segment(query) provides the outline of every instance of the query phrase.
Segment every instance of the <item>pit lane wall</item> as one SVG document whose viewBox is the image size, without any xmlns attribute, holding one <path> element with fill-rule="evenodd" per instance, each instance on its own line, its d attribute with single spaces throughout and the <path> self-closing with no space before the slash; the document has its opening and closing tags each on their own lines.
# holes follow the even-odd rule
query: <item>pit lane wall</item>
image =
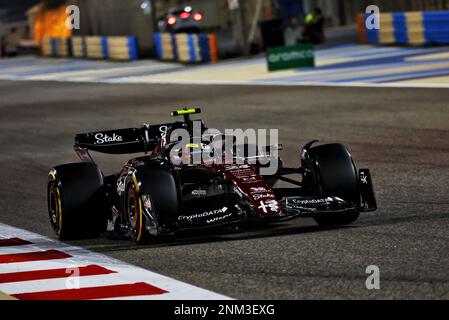
<svg viewBox="0 0 449 320">
<path fill-rule="evenodd" d="M 217 42 L 214 34 L 188 34 L 182 33 L 178 34 L 166 33 L 154 33 L 153 38 L 156 50 L 157 58 L 164 61 L 176 61 L 186 63 L 216 63 L 218 59 Z"/>
<path fill-rule="evenodd" d="M 57 57 L 73 57 L 78 58 L 101 59 L 122 60 L 129 61 L 138 59 L 138 46 L 136 37 L 132 36 L 74 36 L 69 38 L 44 38 L 42 42 L 42 53 L 44 56 Z"/>
<path fill-rule="evenodd" d="M 359 41 L 363 43 L 382 44 L 412 45 L 416 46 L 423 45 L 445 45 L 449 44 L 449 11 L 422 11 L 418 12 L 406 12 L 384 13 L 380 13 L 380 29 L 367 29 L 365 22 L 369 15 L 359 14 L 357 18 L 359 37 Z"/>
</svg>

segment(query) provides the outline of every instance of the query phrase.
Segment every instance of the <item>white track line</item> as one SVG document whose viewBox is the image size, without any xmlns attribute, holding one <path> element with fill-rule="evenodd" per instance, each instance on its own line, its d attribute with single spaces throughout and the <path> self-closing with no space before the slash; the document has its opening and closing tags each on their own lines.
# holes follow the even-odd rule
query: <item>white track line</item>
<svg viewBox="0 0 449 320">
<path fill-rule="evenodd" d="M 114 84 L 144 84 L 167 85 L 207 85 L 238 86 L 262 86 L 295 87 L 341 87 L 380 88 L 412 88 L 443 89 L 449 88 L 449 83 L 377 83 L 355 82 L 340 83 L 322 82 L 317 81 L 315 82 L 310 81 L 304 82 L 287 82 L 265 81 L 261 82 L 243 81 L 200 80 L 147 80 L 143 81 L 129 80 L 125 78 L 119 78 L 121 79 L 103 80 L 75 79 L 55 79 L 50 81 L 54 82 L 75 83 L 91 83 Z M 19 79 L 7 76 L 0 76 L 0 80 L 19 81 L 41 81 L 43 80 L 29 79 Z"/>
<path fill-rule="evenodd" d="M 339 83 L 313 81 L 295 82 L 287 82 L 265 81 L 261 82 L 243 81 L 201 80 L 146 80 L 142 81 L 136 80 L 130 80 L 125 78 L 101 80 L 97 80 L 85 78 L 53 79 L 47 80 L 24 78 L 17 78 L 14 76 L 4 76 L 0 75 L 0 80 L 17 81 L 46 81 L 70 83 L 89 83 L 112 84 L 144 84 L 167 85 L 203 85 L 239 86 L 262 86 L 295 87 L 342 87 L 381 88 L 412 88 L 445 89 L 449 88 L 449 83 L 404 83 L 400 82 L 384 83 L 353 82 Z"/>
<path fill-rule="evenodd" d="M 357 82 L 337 83 L 313 81 L 301 82 L 287 82 L 265 81 L 261 82 L 243 81 L 232 81 L 210 80 L 164 80 L 145 80 L 145 81 L 121 79 L 112 79 L 114 80 L 97 81 L 100 83 L 123 84 L 165 84 L 188 85 L 234 85 L 257 86 L 314 86 L 337 87 L 358 87 L 377 88 L 381 87 L 386 88 L 449 88 L 449 83 L 377 83 Z"/>
</svg>

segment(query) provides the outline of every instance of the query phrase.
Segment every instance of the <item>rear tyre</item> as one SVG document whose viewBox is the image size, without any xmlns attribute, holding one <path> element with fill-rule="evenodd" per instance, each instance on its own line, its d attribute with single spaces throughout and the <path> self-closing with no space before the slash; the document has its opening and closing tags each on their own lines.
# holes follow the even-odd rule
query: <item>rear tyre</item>
<svg viewBox="0 0 449 320">
<path fill-rule="evenodd" d="M 161 227 L 167 224 L 177 216 L 179 205 L 178 194 L 175 179 L 170 173 L 164 170 L 143 170 L 144 174 L 140 178 L 142 183 L 138 184 L 137 179 L 133 179 L 128 184 L 126 196 L 126 212 L 128 221 L 131 231 L 131 238 L 138 244 L 145 244 L 157 241 L 159 237 L 159 231 Z"/>
<path fill-rule="evenodd" d="M 103 177 L 98 167 L 92 163 L 76 163 L 59 166 L 54 168 L 50 171 L 47 190 L 47 195 L 50 223 L 56 235 L 59 240 L 68 240 L 95 237 L 105 230 L 107 221 L 105 196 L 103 190 Z"/>
<path fill-rule="evenodd" d="M 309 153 L 311 158 L 314 181 L 314 192 L 322 197 L 335 196 L 342 199 L 356 207 L 360 207 L 360 192 L 358 182 L 357 171 L 351 156 L 346 147 L 340 144 L 329 144 L 311 148 Z M 315 221 L 321 226 L 334 226 L 351 224 L 357 220 L 359 216 L 359 212 L 356 211 L 347 213 L 325 214 L 314 217 Z"/>
</svg>

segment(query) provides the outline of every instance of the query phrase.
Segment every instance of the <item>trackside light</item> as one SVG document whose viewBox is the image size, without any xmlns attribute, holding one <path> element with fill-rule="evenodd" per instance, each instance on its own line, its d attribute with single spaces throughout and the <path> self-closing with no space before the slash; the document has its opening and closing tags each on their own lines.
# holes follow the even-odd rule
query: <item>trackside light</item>
<svg viewBox="0 0 449 320">
<path fill-rule="evenodd" d="M 203 15 L 200 13 L 196 13 L 194 16 L 194 20 L 199 21 L 201 21 L 203 19 Z"/>
<path fill-rule="evenodd" d="M 180 18 L 183 19 L 187 19 L 192 15 L 188 12 L 183 12 L 180 14 Z"/>
<path fill-rule="evenodd" d="M 169 25 L 173 25 L 176 24 L 177 21 L 175 17 L 170 17 L 167 21 Z"/>
</svg>

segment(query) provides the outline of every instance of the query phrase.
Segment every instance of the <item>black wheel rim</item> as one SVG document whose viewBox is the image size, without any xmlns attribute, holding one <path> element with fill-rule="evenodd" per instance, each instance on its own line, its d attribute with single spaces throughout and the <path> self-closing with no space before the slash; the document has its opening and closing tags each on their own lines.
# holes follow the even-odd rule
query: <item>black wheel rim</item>
<svg viewBox="0 0 449 320">
<path fill-rule="evenodd" d="M 132 185 L 129 189 L 128 196 L 128 218 L 132 228 L 135 230 L 137 229 L 138 221 L 138 205 L 136 192 L 134 187 Z"/>
<path fill-rule="evenodd" d="M 59 224 L 60 218 L 59 197 L 58 193 L 57 188 L 55 184 L 51 184 L 50 188 L 49 197 L 49 210 L 50 220 L 53 228 L 57 235 L 58 234 L 60 233 L 60 226 Z"/>
</svg>

